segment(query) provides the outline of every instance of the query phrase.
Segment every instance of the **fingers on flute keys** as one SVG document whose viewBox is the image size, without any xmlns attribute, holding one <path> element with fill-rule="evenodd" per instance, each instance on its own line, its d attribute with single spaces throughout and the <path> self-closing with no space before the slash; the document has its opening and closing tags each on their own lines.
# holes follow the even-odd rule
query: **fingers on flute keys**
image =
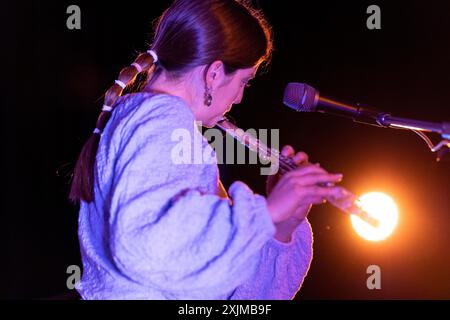
<svg viewBox="0 0 450 320">
<path fill-rule="evenodd" d="M 308 187 L 310 193 L 309 196 L 309 200 L 311 204 L 321 204 L 325 202 L 329 199 L 337 199 L 343 197 L 345 193 L 344 189 L 340 187 L 325 188 L 314 186 L 316 187 Z"/>
<path fill-rule="evenodd" d="M 295 163 L 295 164 L 299 165 L 308 163 L 309 159 L 308 155 L 304 152 L 301 152 L 295 153 L 295 151 L 293 147 L 289 145 L 287 145 L 283 147 L 281 153 L 283 156 L 292 158 Z"/>
</svg>

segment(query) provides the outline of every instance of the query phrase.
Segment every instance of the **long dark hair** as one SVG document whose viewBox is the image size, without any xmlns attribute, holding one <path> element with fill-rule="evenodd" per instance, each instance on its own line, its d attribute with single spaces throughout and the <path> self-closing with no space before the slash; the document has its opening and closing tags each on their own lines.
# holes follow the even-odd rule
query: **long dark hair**
<svg viewBox="0 0 450 320">
<path fill-rule="evenodd" d="M 102 111 L 97 120 L 96 127 L 100 131 L 91 134 L 82 149 L 75 168 L 69 198 L 74 202 L 80 201 L 91 202 L 94 196 L 94 177 L 95 161 L 100 138 L 100 133 L 105 127 L 117 100 L 123 93 L 122 83 L 129 87 L 140 73 L 146 73 L 146 79 L 154 79 L 164 69 L 170 78 L 177 79 L 195 67 L 206 65 L 218 60 L 223 61 L 226 74 L 231 74 L 240 69 L 249 68 L 263 64 L 267 65 L 270 61 L 273 47 L 271 29 L 262 12 L 253 8 L 248 1 L 240 0 L 175 0 L 172 4 L 158 19 L 154 29 L 154 37 L 151 47 L 158 55 L 158 62 L 154 63 L 152 55 L 147 52 L 139 54 L 134 62 L 143 68 L 140 72 L 134 64 L 122 69 L 118 77 L 119 82 L 111 86 L 105 95 L 104 104 L 107 108 Z"/>
</svg>

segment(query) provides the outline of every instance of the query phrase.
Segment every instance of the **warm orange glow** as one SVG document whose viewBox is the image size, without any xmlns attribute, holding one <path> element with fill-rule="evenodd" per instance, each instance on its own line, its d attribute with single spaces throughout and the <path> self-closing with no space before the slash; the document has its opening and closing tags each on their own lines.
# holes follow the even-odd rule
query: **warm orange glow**
<svg viewBox="0 0 450 320">
<path fill-rule="evenodd" d="M 359 235 L 365 239 L 371 241 L 378 241 L 386 239 L 394 230 L 398 221 L 398 209 L 393 199 L 385 194 L 378 192 L 374 192 L 365 194 L 358 198 L 359 206 L 371 216 L 379 221 L 379 225 L 375 227 L 362 220 L 362 219 L 355 215 L 350 216 L 353 227 L 357 233 Z"/>
</svg>

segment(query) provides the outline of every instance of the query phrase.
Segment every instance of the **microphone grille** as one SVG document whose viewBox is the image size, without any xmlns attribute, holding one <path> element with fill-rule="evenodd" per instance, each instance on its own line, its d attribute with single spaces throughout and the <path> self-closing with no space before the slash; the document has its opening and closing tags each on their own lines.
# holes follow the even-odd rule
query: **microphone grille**
<svg viewBox="0 0 450 320">
<path fill-rule="evenodd" d="M 286 86 L 284 94 L 283 103 L 287 106 L 297 111 L 304 112 L 314 112 L 316 108 L 317 104 L 318 92 L 312 87 L 306 84 L 302 83 L 290 83 Z"/>
</svg>

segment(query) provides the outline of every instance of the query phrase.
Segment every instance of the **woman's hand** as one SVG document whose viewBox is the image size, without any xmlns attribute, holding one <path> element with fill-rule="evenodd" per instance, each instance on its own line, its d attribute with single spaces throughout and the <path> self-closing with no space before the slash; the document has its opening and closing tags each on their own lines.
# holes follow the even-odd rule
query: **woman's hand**
<svg viewBox="0 0 450 320">
<path fill-rule="evenodd" d="M 298 166 L 309 163 L 308 162 L 309 158 L 307 154 L 303 152 L 298 152 L 296 155 L 294 148 L 291 146 L 287 145 L 282 148 L 281 153 L 282 155 L 287 157 L 291 157 Z M 280 179 L 281 175 L 280 173 L 277 174 L 268 176 L 268 178 L 266 184 L 266 191 L 267 195 L 271 193 L 271 191 L 278 181 Z"/>
<path fill-rule="evenodd" d="M 292 158 L 297 166 L 305 165 L 308 164 L 309 157 L 306 153 L 302 152 L 295 153 L 294 147 L 288 145 L 283 147 L 281 153 L 283 156 Z M 313 204 L 306 203 L 299 206 L 295 211 L 291 217 L 295 221 L 289 225 L 297 224 L 304 220 L 304 219 L 308 214 Z M 266 183 L 266 190 L 267 194 L 270 194 L 273 188 L 279 180 L 282 174 L 278 174 L 269 176 Z"/>
<path fill-rule="evenodd" d="M 294 155 L 294 148 L 287 146 L 282 149 L 282 154 L 286 156 L 291 156 L 300 167 L 281 176 L 280 175 L 270 176 L 267 182 L 267 193 L 268 191 L 267 202 L 269 211 L 275 224 L 285 222 L 289 219 L 294 219 L 300 222 L 306 217 L 312 204 L 321 204 L 329 197 L 341 198 L 343 190 L 339 187 L 320 187 L 316 185 L 319 183 L 325 183 L 329 182 L 334 183 L 338 182 L 342 179 L 342 175 L 338 174 L 331 174 L 327 172 L 317 164 L 315 165 L 308 163 L 308 157 L 305 153 L 301 152 Z"/>
</svg>

